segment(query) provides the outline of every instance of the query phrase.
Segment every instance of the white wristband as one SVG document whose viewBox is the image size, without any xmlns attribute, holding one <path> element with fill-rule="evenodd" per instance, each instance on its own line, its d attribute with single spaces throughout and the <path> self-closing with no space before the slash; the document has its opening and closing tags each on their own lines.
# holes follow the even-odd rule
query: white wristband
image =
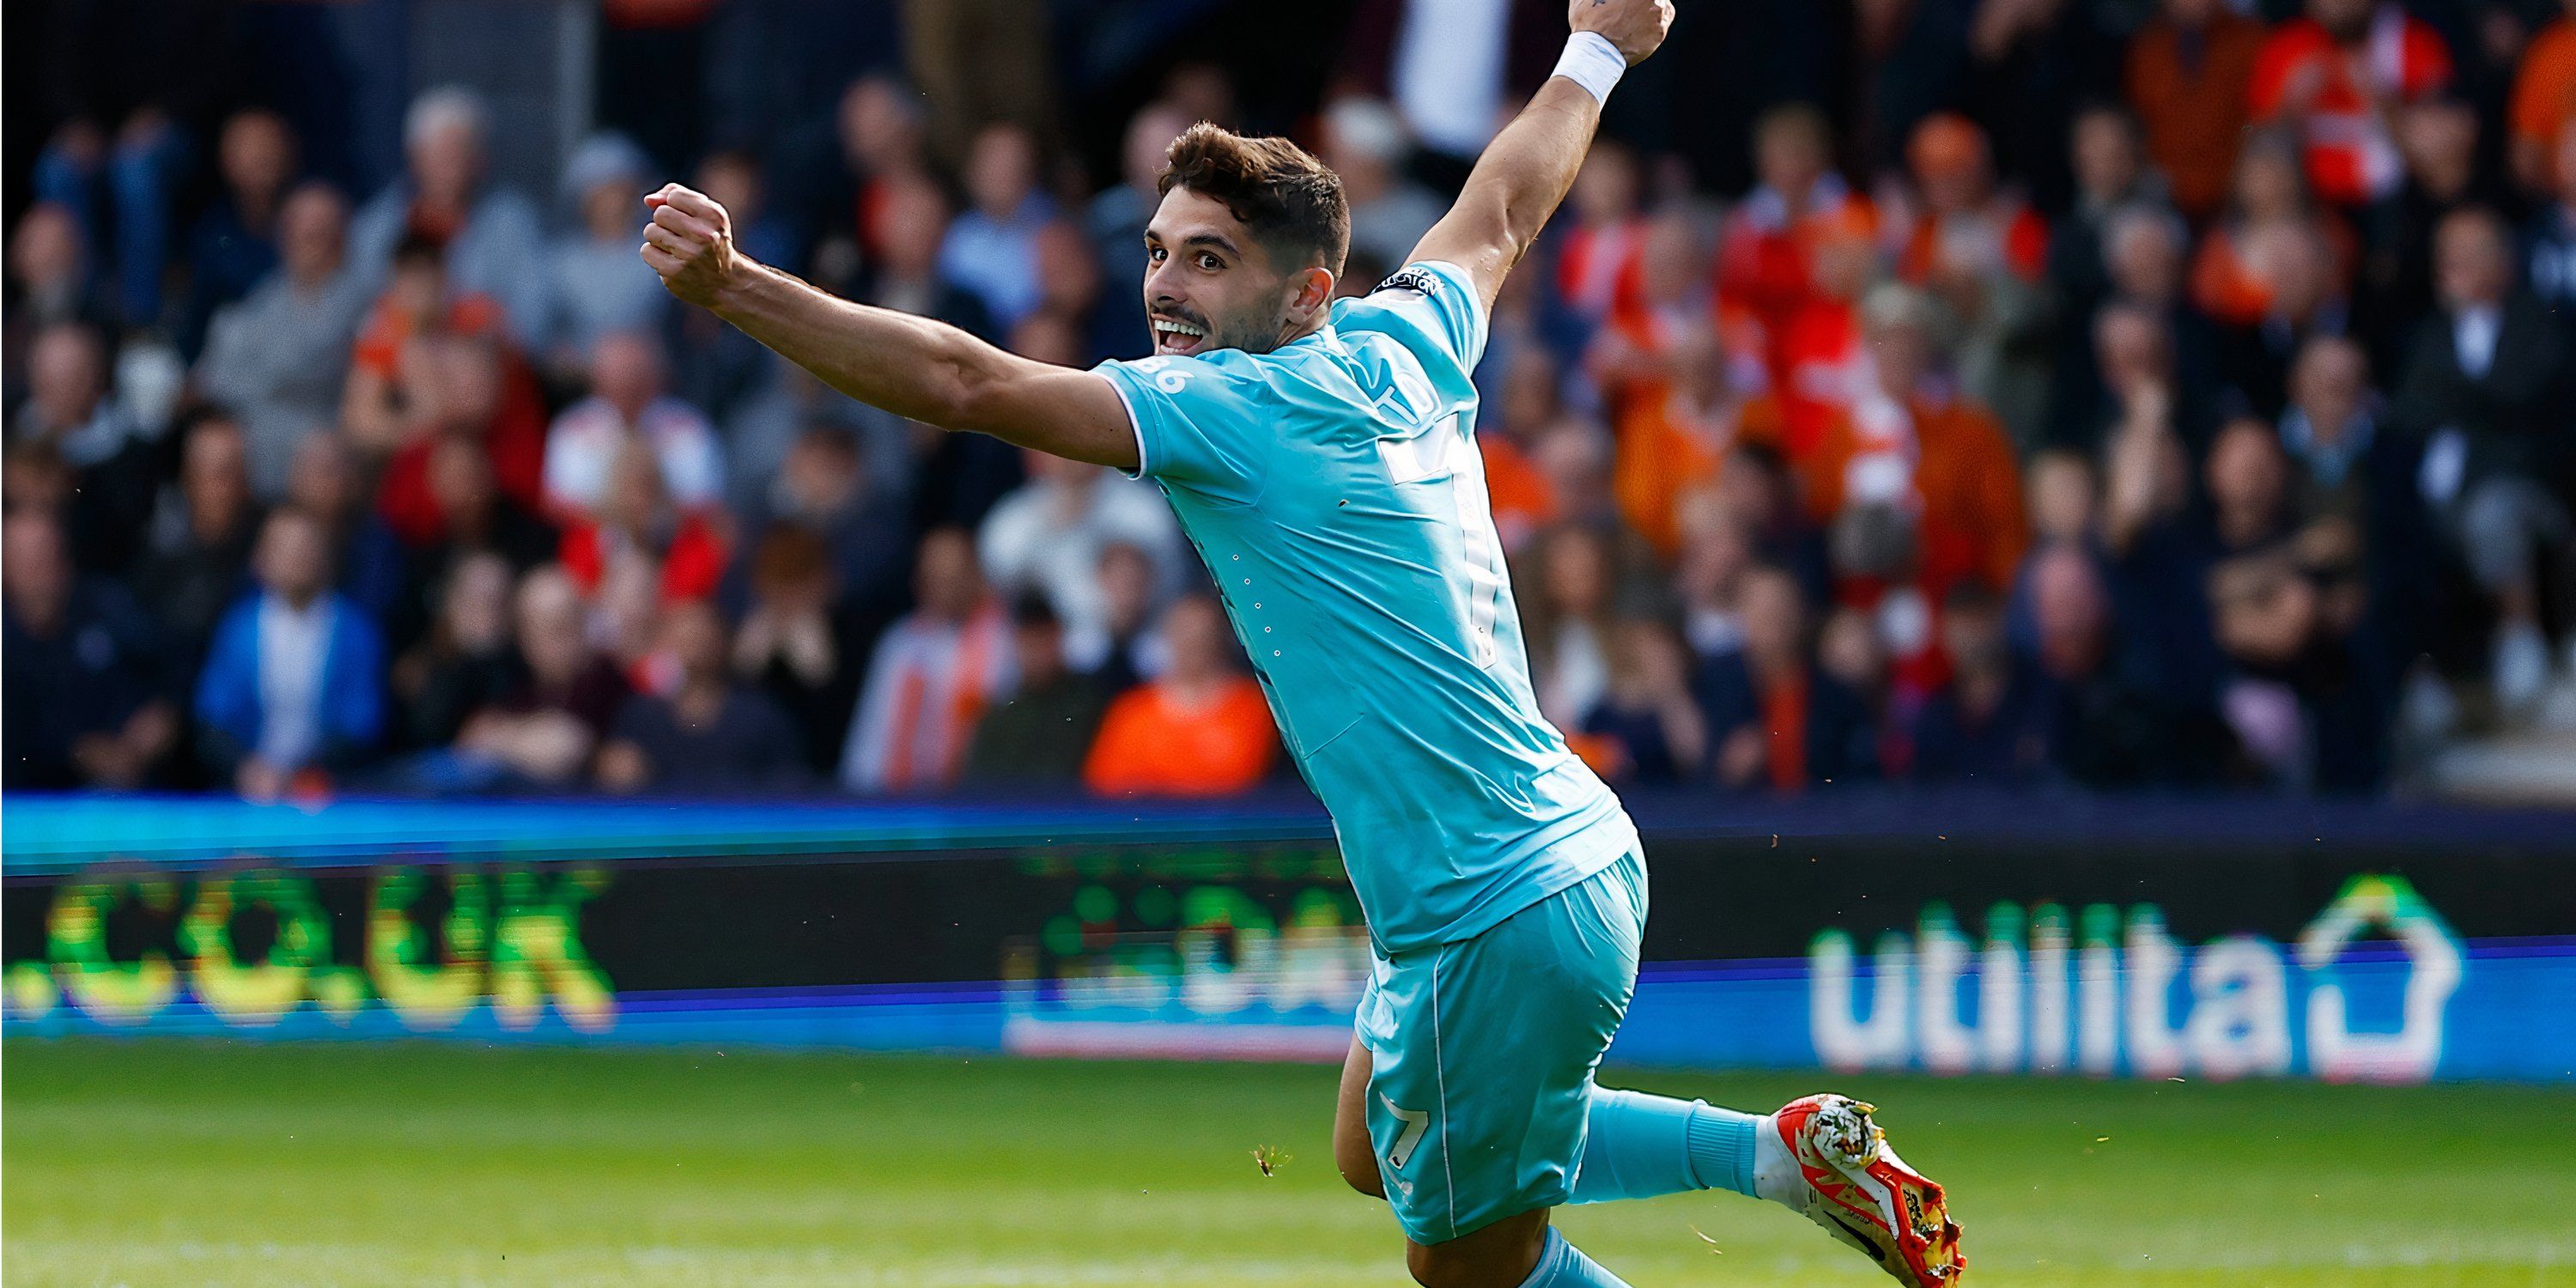
<svg viewBox="0 0 2576 1288">
<path fill-rule="evenodd" d="M 1568 41 L 1553 74 L 1571 79 L 1605 105 L 1611 90 L 1627 69 L 1627 59 L 1609 39 L 1597 32 L 1575 32 Z"/>
</svg>

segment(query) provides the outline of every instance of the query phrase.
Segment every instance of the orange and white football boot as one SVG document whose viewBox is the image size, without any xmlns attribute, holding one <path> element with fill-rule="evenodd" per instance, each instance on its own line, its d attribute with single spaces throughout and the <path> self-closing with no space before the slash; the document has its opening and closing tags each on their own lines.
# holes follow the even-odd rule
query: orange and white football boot
<svg viewBox="0 0 2576 1288">
<path fill-rule="evenodd" d="M 1871 1117 L 1875 1107 L 1840 1095 L 1822 1094 L 1790 1102 L 1773 1116 L 1774 1126 L 1805 1182 L 1804 1204 L 1791 1203 L 1835 1237 L 1865 1253 L 1893 1277 L 1911 1288 L 1958 1288 L 1966 1261 L 1960 1247 L 1961 1227 L 1949 1214 L 1943 1189 L 1908 1165 L 1886 1144 L 1885 1135 Z"/>
</svg>

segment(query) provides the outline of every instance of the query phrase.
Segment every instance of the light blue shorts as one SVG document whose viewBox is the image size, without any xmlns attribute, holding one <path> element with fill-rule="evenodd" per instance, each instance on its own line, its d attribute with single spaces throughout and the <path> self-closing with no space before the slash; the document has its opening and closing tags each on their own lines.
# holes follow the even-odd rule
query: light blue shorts
<svg viewBox="0 0 2576 1288">
<path fill-rule="evenodd" d="M 1409 1238 L 1424 1245 L 1455 1239 L 1507 1217 L 1565 1203 L 1584 1147 L 1593 1075 L 1632 998 L 1648 903 L 1643 855 L 1633 851 L 1597 874 L 1513 915 L 1480 936 L 1376 959 L 1357 1012 L 1357 1034 L 1373 1057 L 1366 1117 L 1387 1197 Z"/>
</svg>

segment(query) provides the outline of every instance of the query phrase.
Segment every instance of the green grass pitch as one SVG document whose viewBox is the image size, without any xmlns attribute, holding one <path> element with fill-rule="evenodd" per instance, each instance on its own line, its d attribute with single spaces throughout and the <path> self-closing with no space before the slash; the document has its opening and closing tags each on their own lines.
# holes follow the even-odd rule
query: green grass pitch
<svg viewBox="0 0 2576 1288">
<path fill-rule="evenodd" d="M 15 1039 L 5 1048 L 0 1270 L 10 1285 L 317 1284 L 1402 1285 L 1397 1231 L 1382 1208 L 1340 1186 L 1326 1142 L 1334 1070 L 1314 1067 L 1064 1063 L 769 1053 Z M 1642 1073 L 1611 1081 L 1764 1108 L 1824 1085 L 1872 1098 L 1908 1157 L 1948 1184 L 1969 1234 L 1972 1285 L 2576 1286 L 2576 1091 L 2465 1086 L 2401 1090 L 2278 1084 L 2124 1083 Z M 1576 1242 L 1638 1285 L 1857 1285 L 1890 1281 L 1782 1210 L 1727 1195 L 1704 1195 L 1572 1210 L 1560 1218 Z M 1252 1155 L 1266 1145 L 1289 1159 L 1265 1179 Z"/>
</svg>

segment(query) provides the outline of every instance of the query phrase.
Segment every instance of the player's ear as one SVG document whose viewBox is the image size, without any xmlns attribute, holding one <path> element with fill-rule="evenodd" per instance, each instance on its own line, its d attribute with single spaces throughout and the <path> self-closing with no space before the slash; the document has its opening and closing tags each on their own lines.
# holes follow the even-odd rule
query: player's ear
<svg viewBox="0 0 2576 1288">
<path fill-rule="evenodd" d="M 1292 310 L 1300 316 L 1308 316 L 1328 306 L 1333 298 L 1336 280 L 1333 274 L 1320 266 L 1313 266 L 1304 270 L 1293 279 L 1297 289 L 1291 298 Z"/>
</svg>

